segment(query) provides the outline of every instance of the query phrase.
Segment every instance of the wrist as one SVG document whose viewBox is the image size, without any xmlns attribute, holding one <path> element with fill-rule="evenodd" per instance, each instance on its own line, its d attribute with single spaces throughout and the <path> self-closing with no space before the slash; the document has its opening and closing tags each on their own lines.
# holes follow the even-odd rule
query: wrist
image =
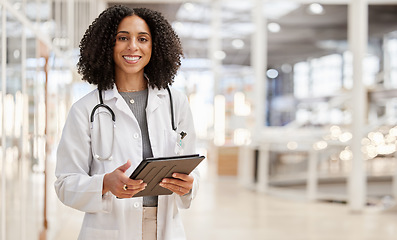
<svg viewBox="0 0 397 240">
<path fill-rule="evenodd" d="M 107 183 L 106 185 L 108 174 L 105 174 L 103 178 L 102 191 L 102 195 L 103 195 L 109 191 L 109 189 L 107 187 Z"/>
</svg>

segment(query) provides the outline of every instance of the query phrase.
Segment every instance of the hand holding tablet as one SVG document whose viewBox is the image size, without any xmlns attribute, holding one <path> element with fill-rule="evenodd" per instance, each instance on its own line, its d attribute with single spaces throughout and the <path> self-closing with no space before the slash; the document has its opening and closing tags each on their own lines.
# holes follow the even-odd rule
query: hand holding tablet
<svg viewBox="0 0 397 240">
<path fill-rule="evenodd" d="M 197 154 L 193 155 L 184 155 L 168 157 L 154 158 L 150 158 L 143 160 L 140 164 L 131 175 L 130 178 L 135 180 L 140 179 L 147 184 L 146 188 L 142 191 L 137 193 L 133 197 L 149 196 L 166 195 L 172 194 L 172 191 L 160 186 L 161 181 L 166 178 L 172 181 L 174 173 L 182 173 L 187 175 L 191 173 L 192 170 L 206 157 Z M 183 196 L 183 189 L 175 189 L 175 192 L 180 192 Z"/>
</svg>

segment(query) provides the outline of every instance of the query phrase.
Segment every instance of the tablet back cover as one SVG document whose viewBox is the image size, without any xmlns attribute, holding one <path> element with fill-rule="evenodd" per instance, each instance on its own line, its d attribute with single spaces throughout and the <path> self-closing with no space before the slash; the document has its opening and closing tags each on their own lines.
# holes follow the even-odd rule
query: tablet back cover
<svg viewBox="0 0 397 240">
<path fill-rule="evenodd" d="M 148 196 L 167 195 L 172 194 L 172 191 L 162 187 L 159 184 L 163 178 L 172 178 L 172 173 L 179 173 L 190 174 L 193 169 L 206 157 L 197 155 L 183 155 L 181 156 L 177 156 L 162 158 L 149 158 L 142 161 L 141 163 L 131 175 L 130 178 L 133 179 L 141 179 L 147 184 L 146 188 L 142 191 L 133 196 L 134 197 Z"/>
</svg>

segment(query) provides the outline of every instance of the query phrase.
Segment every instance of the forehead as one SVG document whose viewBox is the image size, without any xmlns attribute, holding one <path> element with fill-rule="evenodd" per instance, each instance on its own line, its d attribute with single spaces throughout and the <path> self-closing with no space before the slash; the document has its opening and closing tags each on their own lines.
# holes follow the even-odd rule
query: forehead
<svg viewBox="0 0 397 240">
<path fill-rule="evenodd" d="M 131 33 L 134 32 L 145 32 L 150 33 L 150 31 L 149 27 L 145 21 L 141 18 L 135 15 L 133 16 L 128 16 L 123 19 L 122 20 L 119 25 L 118 27 L 118 31 L 127 31 Z"/>
</svg>

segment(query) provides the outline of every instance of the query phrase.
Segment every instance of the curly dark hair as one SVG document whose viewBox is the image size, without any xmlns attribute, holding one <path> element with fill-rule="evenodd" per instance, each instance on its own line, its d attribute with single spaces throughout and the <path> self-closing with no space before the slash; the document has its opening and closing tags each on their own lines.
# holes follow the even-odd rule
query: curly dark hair
<svg viewBox="0 0 397 240">
<path fill-rule="evenodd" d="M 145 8 L 137 8 L 131 9 L 125 6 L 117 5 L 108 8 L 101 13 L 93 22 L 86 31 L 80 43 L 80 57 L 77 64 L 78 72 L 82 75 L 82 79 L 97 86 L 99 90 L 105 90 L 113 88 L 115 80 L 115 63 L 113 57 L 113 51 L 118 25 L 125 17 L 135 15 L 143 19 L 149 27 L 152 37 L 152 53 L 150 61 L 145 67 L 144 71 L 149 79 L 149 86 L 160 89 L 172 84 L 175 76 L 181 64 L 181 60 L 183 53 L 179 38 L 168 21 L 159 12 Z"/>
</svg>

